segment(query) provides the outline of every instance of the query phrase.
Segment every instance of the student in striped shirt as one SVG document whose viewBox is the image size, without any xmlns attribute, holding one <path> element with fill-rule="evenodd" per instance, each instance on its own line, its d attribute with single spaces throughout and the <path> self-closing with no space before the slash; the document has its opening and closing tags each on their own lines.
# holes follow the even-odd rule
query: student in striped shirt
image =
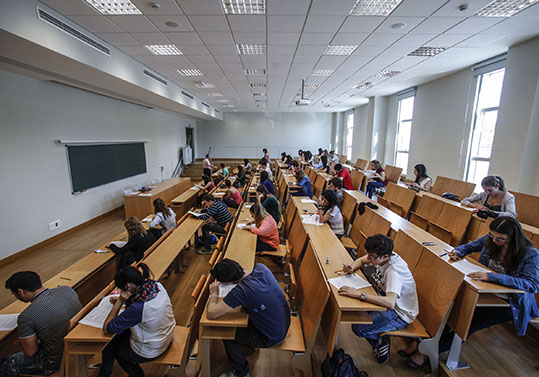
<svg viewBox="0 0 539 377">
<path fill-rule="evenodd" d="M 224 233 L 226 224 L 233 222 L 233 217 L 228 210 L 227 206 L 222 201 L 218 200 L 211 194 L 206 194 L 203 198 L 202 204 L 203 208 L 201 212 L 202 214 L 198 219 L 206 220 L 213 218 L 214 222 L 209 222 L 202 226 L 202 232 L 204 247 L 204 249 L 196 251 L 199 254 L 212 254 L 209 232 Z"/>
</svg>

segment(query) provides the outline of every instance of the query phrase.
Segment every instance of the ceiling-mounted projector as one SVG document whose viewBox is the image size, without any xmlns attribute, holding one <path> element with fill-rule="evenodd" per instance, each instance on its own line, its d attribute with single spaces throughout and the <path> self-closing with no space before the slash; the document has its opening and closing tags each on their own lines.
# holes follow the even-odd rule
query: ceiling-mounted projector
<svg viewBox="0 0 539 377">
<path fill-rule="evenodd" d="M 302 79 L 301 98 L 295 101 L 295 104 L 298 106 L 305 106 L 310 105 L 310 100 L 305 98 L 304 97 L 304 79 Z"/>
</svg>

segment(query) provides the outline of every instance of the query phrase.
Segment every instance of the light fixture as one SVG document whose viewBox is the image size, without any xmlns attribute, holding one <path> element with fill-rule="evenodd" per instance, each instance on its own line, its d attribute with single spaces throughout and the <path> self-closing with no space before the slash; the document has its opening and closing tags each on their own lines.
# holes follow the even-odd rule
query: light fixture
<svg viewBox="0 0 539 377">
<path fill-rule="evenodd" d="M 313 83 L 307 83 L 309 84 L 305 84 L 304 87 L 307 88 L 315 89 L 319 87 L 320 85 L 321 84 Z"/>
<path fill-rule="evenodd" d="M 225 107 L 229 108 L 236 107 L 232 104 L 224 104 L 223 107 Z"/>
<path fill-rule="evenodd" d="M 396 30 L 400 30 L 404 29 L 407 25 L 406 23 L 396 23 L 391 25 L 391 28 Z"/>
<path fill-rule="evenodd" d="M 216 88 L 214 87 L 216 86 L 211 83 L 206 82 L 202 81 L 198 81 L 200 82 L 195 82 L 195 86 L 199 88 Z"/>
<path fill-rule="evenodd" d="M 268 95 L 265 93 L 253 93 L 253 96 L 258 96 L 265 97 Z"/>
<path fill-rule="evenodd" d="M 212 93 L 208 93 L 208 96 L 213 97 L 222 97 L 223 95 L 223 94 L 215 92 L 210 92 Z"/>
<path fill-rule="evenodd" d="M 265 99 L 257 99 L 256 98 L 255 103 L 264 103 L 268 101 Z"/>
<path fill-rule="evenodd" d="M 356 45 L 328 45 L 323 54 L 324 55 L 349 55 L 353 53 L 358 46 Z"/>
<path fill-rule="evenodd" d="M 139 15 L 143 13 L 129 0 L 85 0 L 88 4 L 94 8 L 100 13 L 104 15 Z"/>
<path fill-rule="evenodd" d="M 382 70 L 378 72 L 373 76 L 384 77 L 392 77 L 397 75 L 401 72 L 399 71 Z"/>
<path fill-rule="evenodd" d="M 145 49 L 146 48 L 154 54 L 157 55 L 183 55 L 181 51 L 174 45 L 145 45 Z"/>
<path fill-rule="evenodd" d="M 268 86 L 264 83 L 252 83 L 249 85 L 253 88 L 264 88 Z"/>
<path fill-rule="evenodd" d="M 175 28 L 179 26 L 179 24 L 175 22 L 171 21 L 167 21 L 166 23 L 165 21 L 165 25 L 172 28 Z"/>
<path fill-rule="evenodd" d="M 265 0 L 221 0 L 225 14 L 266 14 Z"/>
<path fill-rule="evenodd" d="M 219 99 L 217 100 L 216 101 L 216 102 L 221 103 L 227 103 L 230 101 L 226 99 Z"/>
<path fill-rule="evenodd" d="M 422 46 L 424 47 L 420 47 L 413 51 L 408 54 L 408 56 L 418 56 L 431 57 L 436 55 L 446 50 L 446 48 L 444 47 L 434 47 Z"/>
<path fill-rule="evenodd" d="M 329 76 L 335 71 L 331 69 L 325 70 L 321 69 L 323 70 L 317 70 L 313 71 L 311 75 L 314 76 Z"/>
<path fill-rule="evenodd" d="M 196 69 L 181 69 L 177 70 L 177 72 L 184 76 L 202 76 L 203 74 L 200 70 Z"/>
<path fill-rule="evenodd" d="M 360 91 L 366 90 L 372 87 L 373 86 L 372 82 L 364 82 L 366 83 L 359 84 L 354 86 L 353 89 L 356 89 Z"/>
<path fill-rule="evenodd" d="M 495 0 L 480 10 L 475 14 L 476 16 L 489 17 L 509 17 L 529 7 L 535 3 L 539 0 Z"/>
<path fill-rule="evenodd" d="M 244 55 L 261 54 L 265 54 L 266 52 L 266 45 L 264 44 L 237 44 L 236 46 L 239 54 Z"/>
<path fill-rule="evenodd" d="M 244 69 L 244 73 L 247 75 L 254 75 L 252 76 L 265 75 L 266 73 L 266 69 Z"/>
<path fill-rule="evenodd" d="M 388 16 L 403 0 L 358 0 L 350 12 L 350 15 L 359 16 Z"/>
</svg>

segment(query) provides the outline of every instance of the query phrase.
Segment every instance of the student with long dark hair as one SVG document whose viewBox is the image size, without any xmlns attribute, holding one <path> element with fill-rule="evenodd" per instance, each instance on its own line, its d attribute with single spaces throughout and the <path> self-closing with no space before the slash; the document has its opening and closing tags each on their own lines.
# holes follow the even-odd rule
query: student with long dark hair
<svg viewBox="0 0 539 377">
<path fill-rule="evenodd" d="M 150 279 L 150 271 L 147 265 L 142 263 L 137 267 L 128 266 L 119 271 L 115 277 L 115 284 L 121 291 L 105 321 L 103 331 L 107 334 L 117 334 L 102 351 L 102 363 L 98 377 L 108 377 L 112 375 L 114 360 L 117 360 L 124 371 L 130 376 L 144 377 L 144 373 L 139 364 L 145 362 L 153 360 L 165 352 L 172 340 L 175 326 L 175 320 L 170 299 L 163 285 L 157 281 Z M 124 303 L 126 308 L 120 315 L 119 312 Z"/>
<path fill-rule="evenodd" d="M 344 232 L 343 219 L 341 211 L 339 207 L 336 193 L 332 190 L 328 189 L 323 192 L 319 201 L 319 221 L 322 223 L 328 223 L 333 231 L 339 238 L 343 236 Z"/>
<path fill-rule="evenodd" d="M 510 306 L 496 307 L 477 307 L 473 316 L 468 336 L 479 330 L 498 324 L 513 321 L 517 336 L 524 336 L 531 318 L 537 318 L 539 314 L 534 295 L 539 292 L 539 252 L 526 237 L 519 222 L 511 217 L 499 217 L 490 222 L 488 234 L 470 243 L 458 246 L 448 254 L 451 260 L 462 258 L 469 254 L 479 252 L 479 262 L 494 272 L 473 272 L 467 275 L 472 279 L 489 282 L 524 291 L 524 293 L 507 294 L 506 300 Z M 399 351 L 400 356 L 409 356 L 409 366 L 416 367 L 423 365 L 427 357 L 417 351 L 417 345 L 414 341 L 406 350 Z M 454 332 L 447 326 L 440 340 L 440 353 L 449 350 Z"/>
<path fill-rule="evenodd" d="M 461 203 L 470 207 L 476 208 L 475 212 L 481 210 L 494 212 L 495 216 L 508 216 L 516 218 L 517 216 L 515 202 L 515 197 L 507 191 L 503 178 L 499 176 L 490 175 L 482 179 L 481 185 L 483 189 L 483 192 L 477 194 L 473 194 L 472 196 L 462 199 Z"/>
<path fill-rule="evenodd" d="M 367 179 L 366 195 L 371 199 L 376 188 L 380 188 L 386 186 L 387 180 L 385 175 L 385 171 L 382 167 L 380 161 L 376 160 L 371 160 L 371 169 L 373 170 L 373 174 Z"/>
<path fill-rule="evenodd" d="M 237 168 L 236 181 L 234 182 L 234 186 L 237 187 L 242 187 L 245 185 L 246 181 L 246 175 L 244 171 L 244 169 L 242 165 L 238 165 Z"/>
<path fill-rule="evenodd" d="M 118 256 L 119 260 L 118 268 L 120 269 L 131 264 L 131 263 L 140 261 L 143 257 L 145 252 L 156 240 L 155 236 L 150 232 L 146 232 L 146 231 L 140 222 L 137 217 L 129 217 L 124 224 L 128 234 L 128 240 L 126 244 L 120 247 L 114 244 L 111 244 L 107 247 L 114 252 Z"/>
<path fill-rule="evenodd" d="M 253 168 L 252 165 L 248 159 L 244 159 L 244 167 L 246 175 L 251 173 Z"/>
<path fill-rule="evenodd" d="M 407 185 L 410 187 L 414 187 L 417 189 L 429 192 L 431 190 L 432 180 L 427 174 L 427 170 L 424 164 L 417 164 L 414 168 L 415 181 Z"/>
<path fill-rule="evenodd" d="M 299 169 L 295 171 L 295 176 L 297 185 L 300 186 L 301 190 L 297 192 L 292 193 L 291 195 L 296 196 L 307 196 L 311 199 L 313 194 L 312 189 L 312 184 L 310 180 L 306 174 L 305 174 L 304 170 Z"/>
<path fill-rule="evenodd" d="M 261 172 L 260 177 L 260 183 L 266 187 L 269 193 L 270 193 L 273 195 L 275 195 L 275 190 L 273 184 L 270 179 L 268 172 L 265 170 Z"/>
<path fill-rule="evenodd" d="M 256 190 L 257 199 L 263 206 L 266 210 L 274 219 L 277 224 L 278 224 L 281 218 L 281 209 L 279 203 L 277 199 L 274 195 L 270 194 L 265 185 L 259 185 Z"/>
<path fill-rule="evenodd" d="M 152 233 L 156 239 L 157 239 L 167 231 L 171 228 L 176 227 L 176 214 L 171 208 L 166 206 L 164 202 L 161 198 L 156 198 L 153 202 L 155 216 L 151 222 L 149 226 Z M 161 226 L 161 228 L 156 228 L 157 224 Z"/>
</svg>

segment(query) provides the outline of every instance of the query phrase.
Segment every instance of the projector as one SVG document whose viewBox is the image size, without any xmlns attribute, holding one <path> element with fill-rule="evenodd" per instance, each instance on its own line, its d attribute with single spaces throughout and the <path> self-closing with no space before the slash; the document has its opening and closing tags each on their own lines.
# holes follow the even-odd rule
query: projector
<svg viewBox="0 0 539 377">
<path fill-rule="evenodd" d="M 310 105 L 310 101 L 311 100 L 307 99 L 301 98 L 303 99 L 296 100 L 296 102 L 295 102 L 297 106 L 305 106 Z"/>
</svg>

